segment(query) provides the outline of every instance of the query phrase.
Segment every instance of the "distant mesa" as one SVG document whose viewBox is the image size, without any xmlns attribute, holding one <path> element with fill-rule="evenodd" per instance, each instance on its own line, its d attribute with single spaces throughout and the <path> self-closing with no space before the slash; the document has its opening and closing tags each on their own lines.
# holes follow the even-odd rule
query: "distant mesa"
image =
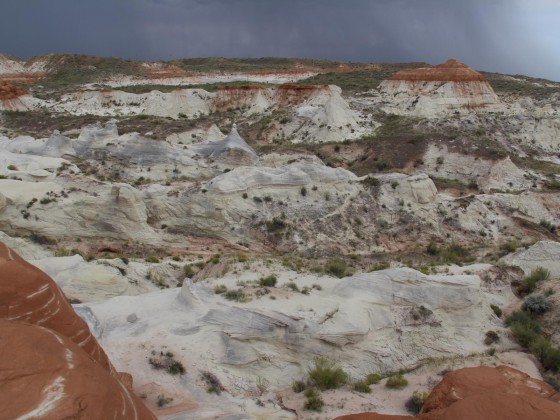
<svg viewBox="0 0 560 420">
<path fill-rule="evenodd" d="M 467 113 L 475 111 L 499 111 L 504 109 L 490 85 L 481 74 L 463 63 L 455 59 L 449 59 L 445 63 L 430 67 L 403 70 L 399 71 L 379 84 L 379 90 L 387 99 L 386 112 L 397 114 L 430 117 L 452 113 Z"/>
<path fill-rule="evenodd" d="M 444 63 L 431 67 L 401 70 L 390 77 L 386 80 L 424 81 L 431 81 L 470 82 L 475 81 L 480 82 L 484 82 L 485 78 L 478 72 L 474 70 L 464 63 L 454 58 L 450 58 Z"/>
</svg>

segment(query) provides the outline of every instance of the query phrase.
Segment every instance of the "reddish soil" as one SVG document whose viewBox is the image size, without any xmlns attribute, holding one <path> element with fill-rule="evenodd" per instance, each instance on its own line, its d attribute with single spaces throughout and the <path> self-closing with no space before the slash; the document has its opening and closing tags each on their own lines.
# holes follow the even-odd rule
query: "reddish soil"
<svg viewBox="0 0 560 420">
<path fill-rule="evenodd" d="M 0 81 L 0 100 L 7 100 L 16 99 L 19 97 L 28 93 L 28 91 L 24 89 L 18 88 L 12 84 L 8 82 L 4 81 Z"/>
<path fill-rule="evenodd" d="M 387 79 L 390 80 L 421 81 L 450 81 L 459 82 L 478 81 L 482 82 L 486 80 L 482 75 L 463 63 L 455 59 L 450 59 L 443 63 L 432 67 L 428 67 L 406 70 L 401 70 Z"/>
</svg>

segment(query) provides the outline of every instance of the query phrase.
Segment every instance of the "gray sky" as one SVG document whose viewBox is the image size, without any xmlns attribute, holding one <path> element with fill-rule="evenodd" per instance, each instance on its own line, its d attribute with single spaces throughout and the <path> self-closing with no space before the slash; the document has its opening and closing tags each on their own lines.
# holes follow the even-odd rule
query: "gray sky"
<svg viewBox="0 0 560 420">
<path fill-rule="evenodd" d="M 165 59 L 214 56 L 233 57 L 260 57 L 267 56 L 302 57 L 371 62 L 389 61 L 393 62 L 424 61 L 434 64 L 455 57 L 480 70 L 525 74 L 560 81 L 560 0 L 0 0 L 0 51 L 24 58 L 52 52 L 67 52 L 115 56 L 142 59 Z"/>
</svg>

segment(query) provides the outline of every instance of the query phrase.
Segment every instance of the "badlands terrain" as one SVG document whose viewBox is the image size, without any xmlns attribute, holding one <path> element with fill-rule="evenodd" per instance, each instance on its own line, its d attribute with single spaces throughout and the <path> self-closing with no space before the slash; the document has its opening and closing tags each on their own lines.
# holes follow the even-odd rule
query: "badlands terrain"
<svg viewBox="0 0 560 420">
<path fill-rule="evenodd" d="M 560 246 L 557 228 L 560 223 L 560 83 L 523 76 L 478 72 L 453 58 L 440 65 L 356 63 L 290 59 L 190 59 L 151 63 L 89 56 L 53 54 L 26 60 L 0 55 L 0 237 L 0 338 L 15 343 L 0 350 L 3 360 L 18 360 L 0 369 L 0 418 L 95 418 L 94 410 L 103 405 L 107 417 L 181 419 L 250 419 L 329 418 L 367 412 L 353 418 L 383 418 L 382 413 L 428 419 L 461 418 L 558 418 L 560 375 Z M 104 394 L 90 384 L 106 383 Z M 332 384 L 319 376 L 339 376 Z"/>
</svg>

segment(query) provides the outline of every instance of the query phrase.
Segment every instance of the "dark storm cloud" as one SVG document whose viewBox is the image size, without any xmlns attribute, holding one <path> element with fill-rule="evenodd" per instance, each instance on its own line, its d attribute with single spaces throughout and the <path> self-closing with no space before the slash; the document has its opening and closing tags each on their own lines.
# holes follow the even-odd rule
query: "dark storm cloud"
<svg viewBox="0 0 560 420">
<path fill-rule="evenodd" d="M 0 0 L 0 51 L 23 57 L 51 52 L 75 52 L 147 59 L 211 56 L 246 57 L 273 56 L 308 57 L 358 61 L 423 61 L 438 63 L 450 57 L 456 57 L 479 69 L 528 74 L 560 80 L 560 33 L 555 22 L 560 21 L 560 2 L 555 0 L 251 0 L 21 0 Z"/>
</svg>

